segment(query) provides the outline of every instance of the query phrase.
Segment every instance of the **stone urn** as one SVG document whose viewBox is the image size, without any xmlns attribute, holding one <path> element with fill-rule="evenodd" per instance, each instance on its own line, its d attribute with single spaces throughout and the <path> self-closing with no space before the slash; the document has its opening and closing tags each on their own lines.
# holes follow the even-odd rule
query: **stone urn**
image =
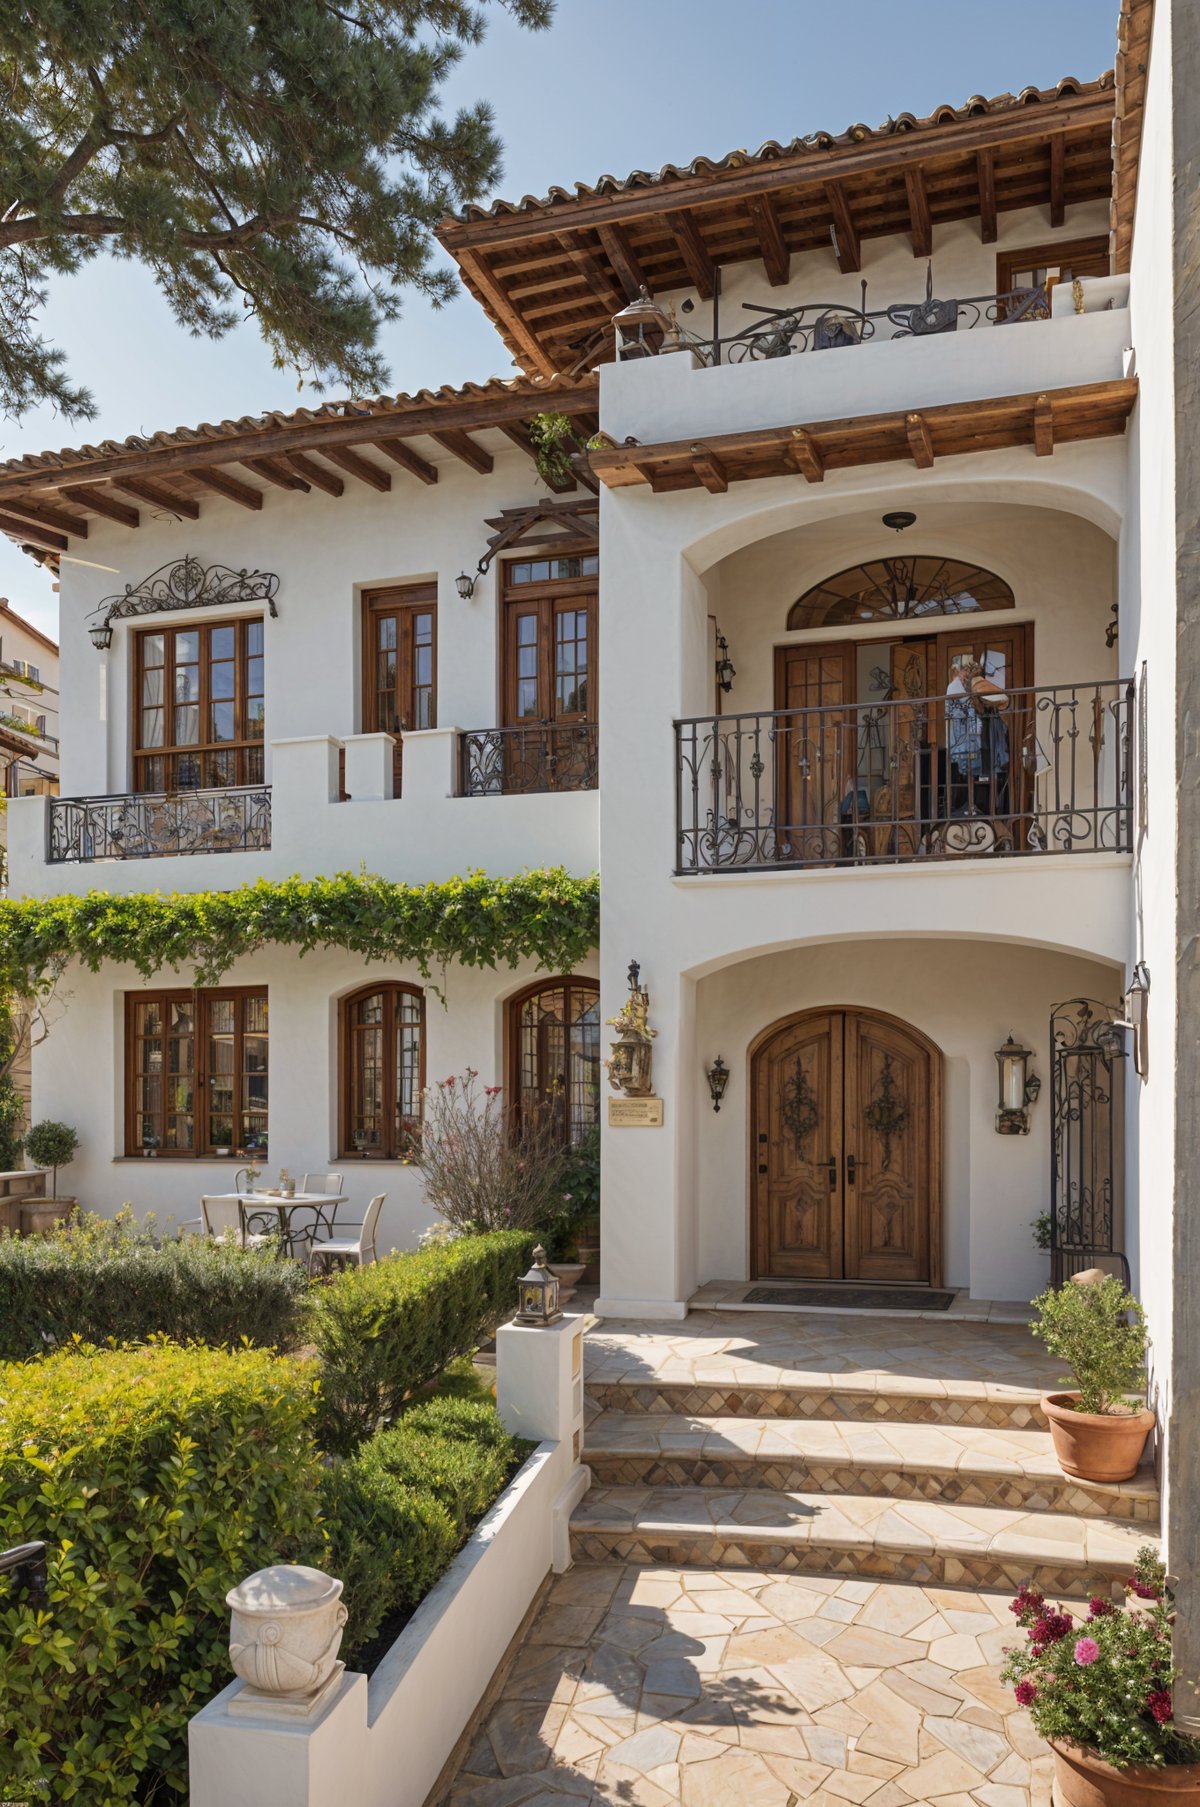
<svg viewBox="0 0 1200 1807">
<path fill-rule="evenodd" d="M 341 1600 L 343 1582 L 307 1566 L 280 1564 L 255 1572 L 225 1596 L 231 1611 L 230 1658 L 233 1669 L 246 1685 L 229 1710 L 247 1713 L 308 1717 L 315 1713 L 337 1687 L 345 1666 L 337 1657 L 348 1612 Z"/>
<path fill-rule="evenodd" d="M 77 1209 L 77 1200 L 73 1198 L 56 1198 L 35 1197 L 20 1199 L 20 1222 L 21 1234 L 25 1236 L 45 1235 L 66 1224 Z"/>
<path fill-rule="evenodd" d="M 548 1264 L 550 1271 L 559 1279 L 559 1304 L 564 1305 L 573 1297 L 588 1264 L 582 1261 L 568 1262 L 552 1262 Z"/>
</svg>

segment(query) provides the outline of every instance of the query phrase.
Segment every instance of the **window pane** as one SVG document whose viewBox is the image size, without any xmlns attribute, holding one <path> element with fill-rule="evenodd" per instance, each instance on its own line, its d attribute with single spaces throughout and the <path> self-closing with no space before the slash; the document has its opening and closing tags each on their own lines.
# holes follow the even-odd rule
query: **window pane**
<svg viewBox="0 0 1200 1807">
<path fill-rule="evenodd" d="M 209 656 L 213 661 L 233 659 L 235 648 L 235 629 L 231 624 L 212 627 L 209 631 Z"/>
<path fill-rule="evenodd" d="M 142 660 L 143 668 L 160 667 L 164 664 L 164 636 L 160 633 L 143 635 L 141 640 Z"/>
<path fill-rule="evenodd" d="M 211 728 L 210 739 L 214 742 L 226 742 L 234 740 L 234 718 L 235 710 L 233 701 L 213 702 L 211 709 Z"/>
<path fill-rule="evenodd" d="M 235 694 L 235 666 L 231 660 L 213 664 L 210 675 L 210 694 L 215 699 L 233 698 Z"/>
</svg>

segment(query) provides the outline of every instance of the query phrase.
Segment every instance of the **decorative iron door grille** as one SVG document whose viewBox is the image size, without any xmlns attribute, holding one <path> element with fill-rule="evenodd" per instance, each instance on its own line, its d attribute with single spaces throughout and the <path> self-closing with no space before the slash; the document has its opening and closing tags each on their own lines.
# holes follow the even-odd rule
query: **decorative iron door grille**
<svg viewBox="0 0 1200 1807">
<path fill-rule="evenodd" d="M 1124 1148 L 1124 1061 L 1126 1056 L 1119 1007 L 1081 998 L 1055 1006 L 1051 1016 L 1052 1112 L 1051 1192 L 1051 1281 L 1056 1286 L 1090 1266 L 1118 1266 L 1127 1287 L 1130 1279 L 1127 1258 L 1117 1245 L 1123 1216 Z"/>
</svg>

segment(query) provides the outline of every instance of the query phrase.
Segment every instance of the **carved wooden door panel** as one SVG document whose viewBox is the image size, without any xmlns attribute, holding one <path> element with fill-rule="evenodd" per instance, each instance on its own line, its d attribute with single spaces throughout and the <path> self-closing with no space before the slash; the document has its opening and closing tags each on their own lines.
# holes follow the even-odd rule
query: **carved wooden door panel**
<svg viewBox="0 0 1200 1807">
<path fill-rule="evenodd" d="M 936 1088 L 930 1049 L 897 1024 L 865 1013 L 847 1012 L 844 1031 L 845 1139 L 845 1278 L 867 1281 L 928 1282 L 930 1278 L 931 1155 Z"/>
<path fill-rule="evenodd" d="M 898 642 L 889 649 L 890 700 L 880 713 L 885 767 L 884 781 L 871 797 L 872 814 L 879 826 L 873 830 L 872 845 L 875 856 L 914 856 L 921 847 L 921 759 L 930 735 L 928 699 L 931 695 L 931 641 Z"/>
<path fill-rule="evenodd" d="M 754 1079 L 754 1158 L 755 1238 L 760 1271 L 777 1277 L 833 1279 L 842 1274 L 842 1019 L 840 1013 L 809 1017 L 780 1033 L 756 1057 Z"/>
<path fill-rule="evenodd" d="M 776 704 L 780 711 L 806 711 L 802 714 L 781 714 L 777 719 L 775 736 L 777 857 L 782 860 L 827 860 L 849 852 L 852 833 L 849 826 L 858 774 L 855 648 L 843 642 L 809 649 L 793 646 L 777 649 Z"/>
</svg>

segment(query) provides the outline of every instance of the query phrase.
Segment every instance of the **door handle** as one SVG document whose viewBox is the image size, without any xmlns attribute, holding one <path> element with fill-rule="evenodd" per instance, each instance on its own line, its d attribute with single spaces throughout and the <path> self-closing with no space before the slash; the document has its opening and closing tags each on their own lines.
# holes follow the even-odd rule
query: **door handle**
<svg viewBox="0 0 1200 1807">
<path fill-rule="evenodd" d="M 828 1168 L 830 1189 L 835 1191 L 837 1183 L 837 1157 L 831 1155 L 825 1164 Z"/>
<path fill-rule="evenodd" d="M 855 1185 L 856 1179 L 856 1157 L 852 1154 L 846 1155 L 846 1174 L 847 1184 L 851 1186 Z"/>
</svg>

